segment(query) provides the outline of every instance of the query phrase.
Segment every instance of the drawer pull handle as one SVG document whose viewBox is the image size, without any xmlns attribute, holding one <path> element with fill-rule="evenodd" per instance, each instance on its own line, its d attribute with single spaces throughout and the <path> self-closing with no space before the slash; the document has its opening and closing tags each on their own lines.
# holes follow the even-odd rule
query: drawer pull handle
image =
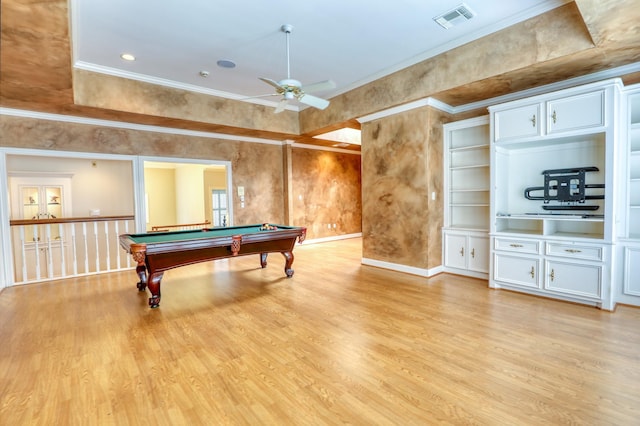
<svg viewBox="0 0 640 426">
<path fill-rule="evenodd" d="M 553 283 L 555 276 L 555 274 L 554 269 L 552 269 L 550 274 L 550 278 Z"/>
<path fill-rule="evenodd" d="M 521 248 L 524 246 L 520 244 L 510 244 L 511 247 L 516 248 Z"/>
<path fill-rule="evenodd" d="M 475 259 L 475 249 L 474 247 L 471 251 L 471 257 Z"/>
<path fill-rule="evenodd" d="M 554 109 L 552 116 L 553 123 L 556 124 L 557 120 L 557 117 L 556 112 Z"/>
<path fill-rule="evenodd" d="M 566 252 L 574 254 L 577 253 L 581 253 L 581 250 L 575 249 L 565 249 L 565 253 Z"/>
<path fill-rule="evenodd" d="M 464 247 L 462 247 L 459 253 L 460 253 L 461 256 L 464 257 Z"/>
<path fill-rule="evenodd" d="M 536 127 L 536 115 L 534 114 L 530 120 L 532 123 L 532 127 Z"/>
<path fill-rule="evenodd" d="M 534 277 L 535 279 L 535 271 L 533 266 L 532 265 L 531 270 L 529 273 L 533 279 Z"/>
</svg>

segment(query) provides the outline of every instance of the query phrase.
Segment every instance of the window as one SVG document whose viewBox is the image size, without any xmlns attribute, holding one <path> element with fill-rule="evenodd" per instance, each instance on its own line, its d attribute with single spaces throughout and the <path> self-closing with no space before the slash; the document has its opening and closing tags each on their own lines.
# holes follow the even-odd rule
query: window
<svg viewBox="0 0 640 426">
<path fill-rule="evenodd" d="M 215 188 L 212 192 L 212 210 L 213 226 L 228 226 L 228 215 L 227 198 L 227 194 L 226 190 L 217 190 Z"/>
</svg>

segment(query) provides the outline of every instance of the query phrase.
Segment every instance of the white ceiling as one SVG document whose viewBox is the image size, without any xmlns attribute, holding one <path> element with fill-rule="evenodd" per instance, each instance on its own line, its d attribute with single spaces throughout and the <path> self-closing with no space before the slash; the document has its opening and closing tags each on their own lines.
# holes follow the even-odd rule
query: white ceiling
<svg viewBox="0 0 640 426">
<path fill-rule="evenodd" d="M 286 78 L 286 36 L 280 29 L 283 24 L 294 25 L 290 38 L 291 76 L 305 84 L 331 79 L 337 84 L 335 89 L 313 94 L 327 99 L 450 49 L 565 4 L 570 0 L 465 0 L 465 4 L 477 14 L 474 18 L 448 30 L 436 24 L 433 18 L 461 4 L 462 0 L 297 0 L 194 0 L 187 2 L 176 0 L 116 0 L 102 1 L 70 0 L 74 65 L 80 68 L 237 99 L 272 93 L 272 88 L 257 78 L 262 77 L 278 80 Z M 222 58 L 237 63 L 234 69 L 219 68 L 215 63 Z M 137 60 L 128 63 L 120 58 L 121 53 L 133 53 Z M 210 72 L 207 78 L 199 77 L 202 70 Z M 276 103 L 279 98 L 264 98 Z"/>
</svg>

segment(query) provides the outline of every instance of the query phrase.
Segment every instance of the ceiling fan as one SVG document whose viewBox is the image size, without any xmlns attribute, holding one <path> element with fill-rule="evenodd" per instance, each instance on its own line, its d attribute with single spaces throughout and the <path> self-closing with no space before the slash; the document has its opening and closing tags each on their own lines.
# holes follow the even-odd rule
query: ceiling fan
<svg viewBox="0 0 640 426">
<path fill-rule="evenodd" d="M 287 66 L 287 78 L 279 81 L 260 77 L 259 79 L 272 86 L 276 89 L 276 93 L 268 96 L 283 96 L 275 109 L 275 113 L 282 112 L 290 101 L 294 99 L 302 103 L 321 110 L 325 109 L 330 102 L 327 100 L 307 94 L 311 92 L 335 88 L 335 83 L 331 80 L 323 81 L 304 86 L 303 87 L 301 82 L 290 77 L 290 57 L 289 38 L 293 28 L 292 25 L 286 24 L 281 26 L 281 31 L 286 34 Z"/>
</svg>

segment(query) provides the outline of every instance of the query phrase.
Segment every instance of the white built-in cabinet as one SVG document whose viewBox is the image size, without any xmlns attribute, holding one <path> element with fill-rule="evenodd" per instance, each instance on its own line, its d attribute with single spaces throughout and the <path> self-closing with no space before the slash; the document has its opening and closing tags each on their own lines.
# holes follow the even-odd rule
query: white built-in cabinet
<svg viewBox="0 0 640 426">
<path fill-rule="evenodd" d="M 617 153 L 620 128 L 622 83 L 618 80 L 608 80 L 490 107 L 491 133 L 490 165 L 491 175 L 490 215 L 491 263 L 489 285 L 494 288 L 504 288 L 538 295 L 594 305 L 610 311 L 615 307 L 615 270 L 614 266 L 616 226 L 620 226 L 617 208 L 620 163 Z M 585 194 L 589 199 L 577 201 Z"/>
<path fill-rule="evenodd" d="M 443 232 L 443 262 L 445 271 L 486 279 L 489 271 L 489 236 L 490 187 L 489 116 L 476 118 L 444 124 L 444 167 L 445 171 L 444 188 L 445 216 Z"/>
<path fill-rule="evenodd" d="M 625 92 L 626 98 L 624 103 L 625 109 L 625 121 L 622 125 L 626 128 L 627 133 L 624 139 L 628 141 L 627 146 L 623 145 L 620 151 L 621 175 L 621 188 L 625 188 L 620 197 L 620 209 L 622 226 L 618 228 L 619 241 L 617 253 L 619 259 L 617 299 L 621 303 L 636 305 L 640 306 L 640 84 L 626 88 Z"/>
</svg>

